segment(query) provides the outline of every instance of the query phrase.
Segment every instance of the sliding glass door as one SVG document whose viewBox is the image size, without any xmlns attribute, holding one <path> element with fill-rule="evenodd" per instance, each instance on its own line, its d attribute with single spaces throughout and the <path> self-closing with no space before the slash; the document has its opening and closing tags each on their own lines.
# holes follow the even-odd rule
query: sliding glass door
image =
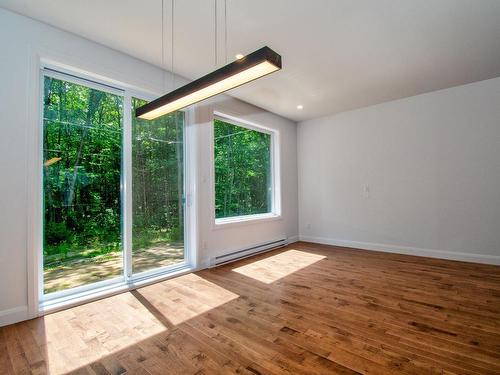
<svg viewBox="0 0 500 375">
<path fill-rule="evenodd" d="M 184 112 L 176 112 L 151 121 L 138 119 L 132 114 L 132 179 L 133 193 L 132 204 L 133 208 L 132 251 L 132 269 L 134 273 L 149 271 L 156 268 L 176 265 L 184 261 L 184 133 Z M 132 111 L 147 102 L 136 98 L 132 98 Z"/>
<path fill-rule="evenodd" d="M 184 112 L 179 112 L 150 121 L 136 119 L 132 112 L 146 101 L 128 96 L 126 91 L 45 69 L 42 76 L 43 184 L 43 257 L 41 294 L 53 298 L 116 283 L 126 283 L 136 277 L 159 273 L 185 264 L 184 237 Z M 131 225 L 125 225 L 126 219 L 131 218 Z"/>
<path fill-rule="evenodd" d="M 121 235 L 121 194 L 120 189 L 123 117 L 123 96 L 45 75 L 44 80 L 43 115 L 43 185 L 44 219 L 43 231 L 44 243 L 43 253 L 44 283 L 43 290 L 47 293 L 114 278 L 122 274 L 123 262 Z"/>
</svg>

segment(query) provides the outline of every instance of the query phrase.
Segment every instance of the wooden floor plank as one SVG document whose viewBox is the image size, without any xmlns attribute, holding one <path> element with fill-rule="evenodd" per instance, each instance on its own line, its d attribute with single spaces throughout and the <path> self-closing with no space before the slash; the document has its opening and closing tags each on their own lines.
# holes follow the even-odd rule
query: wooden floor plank
<svg viewBox="0 0 500 375">
<path fill-rule="evenodd" d="M 271 252 L 220 267 L 183 276 L 32 320 L 0 328 L 0 374 L 198 374 L 318 374 L 500 374 L 500 267 L 496 266 L 417 257 L 299 242 Z"/>
</svg>

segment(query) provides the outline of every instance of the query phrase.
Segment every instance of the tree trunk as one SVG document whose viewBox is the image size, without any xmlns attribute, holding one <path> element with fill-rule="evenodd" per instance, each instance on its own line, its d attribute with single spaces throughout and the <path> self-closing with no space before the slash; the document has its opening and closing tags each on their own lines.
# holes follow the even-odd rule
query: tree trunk
<svg viewBox="0 0 500 375">
<path fill-rule="evenodd" d="M 82 130 L 82 133 L 79 146 L 75 160 L 73 171 L 73 175 L 70 183 L 67 204 L 68 207 L 72 207 L 75 194 L 75 189 L 78 172 L 79 165 L 82 155 L 85 142 L 89 129 L 92 124 L 92 117 L 99 105 L 103 97 L 103 93 L 94 90 L 90 90 L 88 102 L 88 107 L 85 125 Z"/>
</svg>

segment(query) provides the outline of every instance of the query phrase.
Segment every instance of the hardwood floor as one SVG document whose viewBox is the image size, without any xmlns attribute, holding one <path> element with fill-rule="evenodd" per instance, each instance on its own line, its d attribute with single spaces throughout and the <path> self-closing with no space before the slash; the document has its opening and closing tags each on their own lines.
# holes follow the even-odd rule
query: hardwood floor
<svg viewBox="0 0 500 375">
<path fill-rule="evenodd" d="M 296 242 L 286 248 L 214 269 L 191 274 L 29 321 L 0 328 L 0 372 L 5 374 L 46 373 L 117 374 L 294 374 L 500 374 L 500 267 L 366 251 Z"/>
</svg>

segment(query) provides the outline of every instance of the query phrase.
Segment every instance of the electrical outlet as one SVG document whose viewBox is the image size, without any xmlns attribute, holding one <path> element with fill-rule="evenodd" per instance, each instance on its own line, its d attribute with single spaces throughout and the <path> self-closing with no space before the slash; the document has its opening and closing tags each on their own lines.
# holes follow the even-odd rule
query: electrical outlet
<svg viewBox="0 0 500 375">
<path fill-rule="evenodd" d="M 363 197 L 368 198 L 370 197 L 370 186 L 368 185 L 364 185 L 362 189 L 362 193 Z"/>
<path fill-rule="evenodd" d="M 310 230 L 311 228 L 311 224 L 309 223 L 306 224 L 306 229 Z"/>
</svg>

